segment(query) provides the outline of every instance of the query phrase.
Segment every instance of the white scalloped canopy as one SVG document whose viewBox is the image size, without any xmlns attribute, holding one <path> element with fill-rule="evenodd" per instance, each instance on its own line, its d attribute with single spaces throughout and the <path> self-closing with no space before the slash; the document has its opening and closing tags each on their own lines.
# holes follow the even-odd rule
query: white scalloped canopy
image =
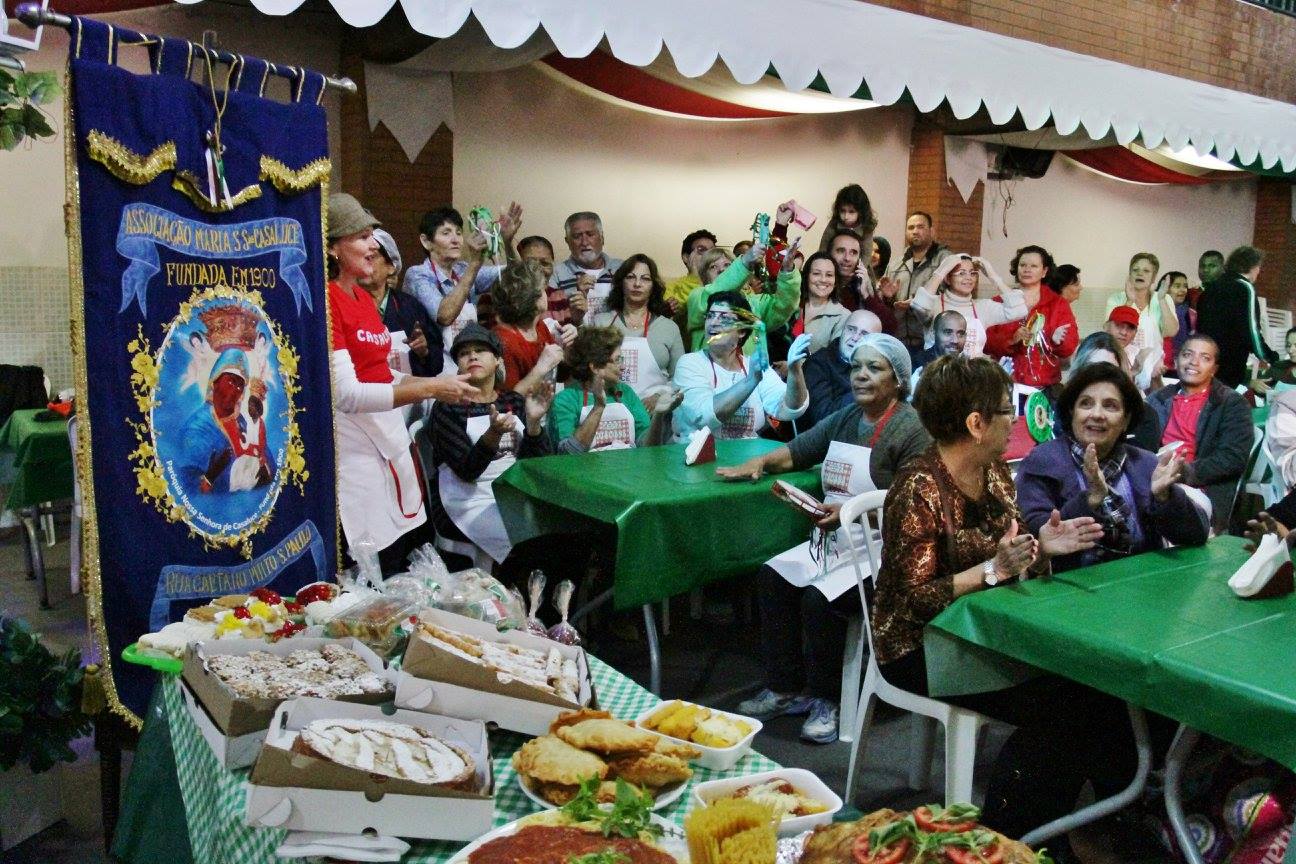
<svg viewBox="0 0 1296 864">
<path fill-rule="evenodd" d="M 850 97 L 866 84 L 872 101 L 892 105 L 907 89 L 919 110 L 931 110 L 947 99 L 956 117 L 970 117 L 984 104 L 995 123 L 1006 123 L 1018 112 L 1029 130 L 1051 123 L 1064 135 L 1081 128 L 1095 140 L 1111 134 L 1123 145 L 1139 137 L 1148 149 L 1163 143 L 1249 164 L 1258 158 L 1266 170 L 1281 161 L 1284 171 L 1296 171 L 1296 106 L 853 0 L 800 0 L 794 10 L 779 0 L 398 0 L 413 29 L 438 39 L 454 35 L 473 14 L 494 44 L 507 49 L 522 45 L 541 26 L 561 53 L 569 57 L 585 57 L 605 39 L 615 57 L 632 65 L 648 65 L 665 46 L 682 75 L 697 78 L 721 59 L 738 83 L 753 83 L 773 67 L 789 90 L 803 90 L 820 74 L 834 95 Z M 397 0 L 329 0 L 342 19 L 354 27 L 369 27 L 383 18 Z M 304 0 L 251 0 L 259 11 L 280 16 L 295 10 Z"/>
</svg>

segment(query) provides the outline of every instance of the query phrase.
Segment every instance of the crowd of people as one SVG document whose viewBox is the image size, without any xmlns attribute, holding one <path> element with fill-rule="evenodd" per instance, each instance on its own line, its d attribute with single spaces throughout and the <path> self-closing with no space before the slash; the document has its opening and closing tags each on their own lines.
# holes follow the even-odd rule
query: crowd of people
<svg viewBox="0 0 1296 864">
<path fill-rule="evenodd" d="M 611 256 L 596 212 L 574 212 L 562 227 L 569 256 L 557 262 L 552 241 L 537 235 L 518 240 L 523 210 L 512 204 L 494 226 L 470 225 L 451 207 L 430 211 L 418 226 L 426 259 L 402 272 L 396 243 L 354 197 L 340 193 L 330 198 L 328 244 L 342 523 L 348 545 L 366 539 L 380 549 L 384 567 L 398 568 L 429 511 L 437 534 L 476 545 L 509 577 L 537 552 L 511 546 L 489 484 L 517 459 L 679 442 L 705 427 L 718 438 L 771 437 L 785 443 L 760 458 L 718 470 L 720 483 L 822 465 L 826 513 L 808 542 L 771 560 L 756 577 L 768 680 L 738 711 L 755 716 L 806 715 L 802 738 L 822 744 L 838 738 L 840 668 L 848 619 L 865 612 L 833 538 L 842 502 L 867 490 L 888 489 L 870 611 L 876 659 L 892 684 L 926 693 L 921 628 L 962 593 L 1173 545 L 1194 545 L 1228 529 L 1255 435 L 1249 404 L 1237 388 L 1294 390 L 1287 409 L 1273 409 L 1296 453 L 1296 354 L 1284 362 L 1264 341 L 1254 286 L 1263 258 L 1253 247 L 1202 253 L 1195 286 L 1183 272 L 1161 273 L 1157 255 L 1140 251 L 1130 259 L 1124 287 L 1107 298 L 1104 329 L 1082 334 L 1071 307 L 1081 295 L 1080 272 L 1037 244 L 1016 250 L 1003 280 L 990 260 L 939 243 L 929 213 L 908 214 L 903 251 L 893 257 L 863 188 L 853 184 L 840 190 L 817 250 L 805 256 L 789 233 L 797 210 L 791 201 L 775 209 L 767 243 L 745 241 L 725 250 L 710 230 L 691 231 L 680 244 L 684 275 L 668 282 L 648 255 Z M 1133 739 L 1120 702 L 1070 682 L 1045 677 L 1005 692 L 967 697 L 968 706 L 1017 726 L 990 779 L 985 821 L 1013 836 L 1070 809 L 1085 781 L 1100 791 L 1123 787 L 1134 769 Z M 1002 457 L 1025 396 L 1038 390 L 1052 406 L 1056 434 L 1011 470 Z M 433 462 L 424 488 L 413 466 L 405 405 L 423 414 Z M 1296 525 L 1296 502 L 1284 502 L 1249 527 L 1284 534 Z M 1266 368 L 1259 381 L 1247 374 L 1250 353 Z M 1296 479 L 1296 458 L 1274 460 Z"/>
</svg>

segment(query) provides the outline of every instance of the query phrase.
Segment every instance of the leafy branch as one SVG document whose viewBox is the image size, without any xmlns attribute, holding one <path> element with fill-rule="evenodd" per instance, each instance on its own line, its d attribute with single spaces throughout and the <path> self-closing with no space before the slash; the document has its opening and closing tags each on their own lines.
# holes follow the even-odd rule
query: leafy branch
<svg viewBox="0 0 1296 864">
<path fill-rule="evenodd" d="M 14 74 L 0 69 L 0 150 L 13 150 L 25 139 L 49 138 L 55 136 L 55 130 L 50 124 L 48 116 L 40 106 L 49 103 L 59 96 L 60 90 L 55 74 L 51 72 L 35 72 Z"/>
</svg>

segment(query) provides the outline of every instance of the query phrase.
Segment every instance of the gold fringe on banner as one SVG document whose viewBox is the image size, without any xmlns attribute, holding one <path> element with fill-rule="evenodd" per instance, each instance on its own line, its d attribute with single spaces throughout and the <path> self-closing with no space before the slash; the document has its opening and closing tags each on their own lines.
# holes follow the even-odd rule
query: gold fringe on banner
<svg viewBox="0 0 1296 864">
<path fill-rule="evenodd" d="M 165 171 L 175 168 L 177 161 L 176 144 L 172 141 L 163 142 L 145 157 L 137 153 L 112 137 L 97 130 L 91 130 L 87 136 L 87 149 L 91 158 L 103 165 L 109 172 L 122 181 L 142 186 L 155 179 Z"/>
<path fill-rule="evenodd" d="M 331 169 L 331 161 L 327 158 L 319 158 L 309 163 L 299 170 L 294 171 L 278 160 L 264 155 L 260 159 L 260 180 L 271 182 L 278 191 L 284 194 L 300 194 L 317 185 L 327 182 Z"/>
<path fill-rule="evenodd" d="M 207 213 L 228 212 L 234 208 L 261 197 L 262 191 L 258 184 L 251 184 L 230 197 L 232 206 L 226 206 L 222 201 L 215 207 L 202 189 L 202 181 L 194 174 L 186 170 L 175 171 L 172 187 L 183 194 L 199 209 Z"/>
</svg>

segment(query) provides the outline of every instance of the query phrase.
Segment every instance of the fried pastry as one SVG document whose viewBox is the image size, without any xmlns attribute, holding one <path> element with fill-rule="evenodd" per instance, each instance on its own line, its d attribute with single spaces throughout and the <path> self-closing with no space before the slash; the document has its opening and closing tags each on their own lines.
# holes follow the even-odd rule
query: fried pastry
<svg viewBox="0 0 1296 864">
<path fill-rule="evenodd" d="M 558 737 L 575 747 L 603 754 L 616 754 L 631 753 L 648 754 L 654 750 L 658 736 L 618 720 L 603 718 L 583 720 L 571 725 L 560 726 L 554 731 Z"/>
<path fill-rule="evenodd" d="M 588 719 L 612 719 L 613 715 L 607 711 L 588 708 L 583 708 L 562 713 L 551 723 L 549 729 L 550 734 L 556 734 L 557 730 L 561 727 L 574 725 Z"/>
<path fill-rule="evenodd" d="M 565 785 L 576 785 L 592 775 L 602 779 L 607 777 L 609 769 L 607 763 L 593 753 L 587 752 L 553 736 L 542 736 L 528 741 L 513 755 L 512 764 L 519 773 L 542 783 L 553 783 Z"/>
<path fill-rule="evenodd" d="M 612 775 L 637 785 L 655 788 L 689 779 L 693 773 L 686 761 L 670 756 L 653 752 L 641 755 L 636 754 L 613 757 L 608 761 Z"/>
<path fill-rule="evenodd" d="M 579 792 L 580 787 L 574 785 L 552 784 L 539 784 L 535 790 L 538 795 L 547 801 L 560 807 L 574 799 Z M 596 800 L 600 803 L 614 803 L 616 799 L 616 783 L 609 781 L 602 781 L 596 793 Z"/>
<path fill-rule="evenodd" d="M 698 748 L 686 743 L 658 736 L 653 752 L 686 761 L 692 760 L 701 756 L 701 752 Z"/>
</svg>

